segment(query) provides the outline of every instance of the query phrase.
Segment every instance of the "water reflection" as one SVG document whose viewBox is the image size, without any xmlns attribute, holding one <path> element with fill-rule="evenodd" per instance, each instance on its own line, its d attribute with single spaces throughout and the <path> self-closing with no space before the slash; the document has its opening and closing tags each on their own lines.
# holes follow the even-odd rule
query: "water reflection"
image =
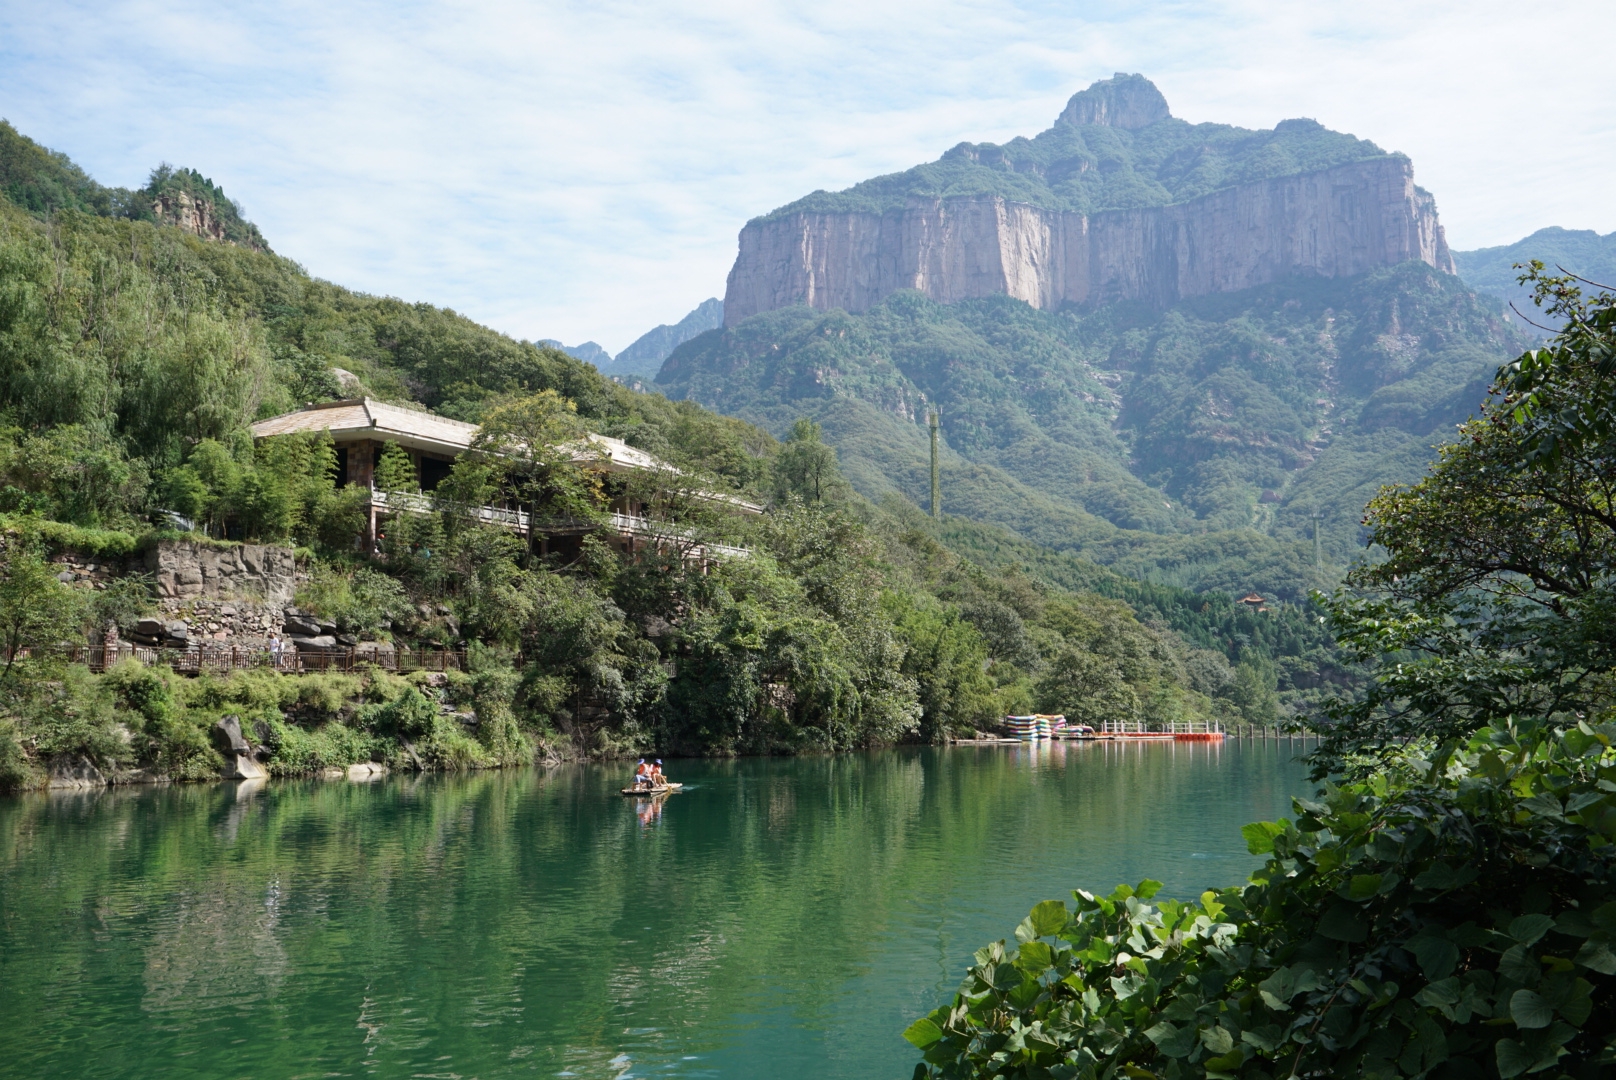
<svg viewBox="0 0 1616 1080">
<path fill-rule="evenodd" d="M 678 763 L 685 790 L 663 799 L 622 798 L 620 770 L 585 767 L 350 783 L 311 781 L 107 791 L 0 800 L 0 1059 L 14 1075 L 181 1076 L 365 1074 L 373 1076 L 886 1076 L 907 1074 L 914 1059 L 897 1032 L 955 985 L 972 949 L 1007 934 L 1034 901 L 1154 875 L 1180 896 L 1237 880 L 1249 864 L 1238 825 L 1281 813 L 1306 786 L 1292 749 L 1277 746 L 1030 744 L 806 759 Z"/>
</svg>

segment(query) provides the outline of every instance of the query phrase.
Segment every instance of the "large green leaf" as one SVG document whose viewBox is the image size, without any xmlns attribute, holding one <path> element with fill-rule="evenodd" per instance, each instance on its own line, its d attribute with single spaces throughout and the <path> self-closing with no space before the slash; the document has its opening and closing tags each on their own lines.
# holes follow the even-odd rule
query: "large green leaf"
<svg viewBox="0 0 1616 1080">
<path fill-rule="evenodd" d="M 1249 852 L 1254 855 L 1271 854 L 1274 847 L 1274 838 L 1285 831 L 1283 824 L 1274 822 L 1258 822 L 1245 825 L 1241 830 L 1242 835 L 1246 841 Z"/>
<path fill-rule="evenodd" d="M 1554 1020 L 1554 1009 L 1544 998 L 1532 990 L 1523 989 L 1515 992 L 1510 1001 L 1510 1015 L 1518 1027 L 1525 1029 L 1547 1028 Z"/>
<path fill-rule="evenodd" d="M 1457 946 L 1449 939 L 1428 935 L 1423 935 L 1413 939 L 1407 946 L 1416 957 L 1426 978 L 1434 981 L 1444 979 L 1454 971 L 1460 955 Z"/>
<path fill-rule="evenodd" d="M 1608 941 L 1591 938 L 1581 946 L 1575 957 L 1575 962 L 1602 974 L 1611 975 L 1616 974 L 1616 954 Z"/>
<path fill-rule="evenodd" d="M 1553 927 L 1555 920 L 1549 916 L 1542 914 L 1530 914 L 1517 917 L 1510 924 L 1508 931 L 1510 937 L 1524 945 L 1532 945 Z"/>
<path fill-rule="evenodd" d="M 1368 926 L 1355 908 L 1339 902 L 1332 904 L 1318 923 L 1318 932 L 1323 936 L 1332 940 L 1354 943 L 1365 941 L 1368 935 Z"/>
<path fill-rule="evenodd" d="M 1499 1074 L 1502 1080 L 1509 1080 L 1524 1073 L 1533 1066 L 1537 1056 L 1520 1042 L 1510 1039 L 1501 1039 L 1495 1046 L 1496 1061 Z"/>
<path fill-rule="evenodd" d="M 1221 1026 L 1216 1026 L 1203 1029 L 1200 1033 L 1201 1041 L 1208 1051 L 1215 1055 L 1228 1054 L 1235 1045 L 1233 1034 L 1226 1028 Z"/>
<path fill-rule="evenodd" d="M 1194 1047 L 1196 1039 L 1196 1029 L 1192 1026 L 1181 1028 L 1167 1021 L 1163 1021 L 1145 1030 L 1144 1035 L 1165 1055 L 1171 1058 L 1182 1058 L 1188 1055 Z"/>
<path fill-rule="evenodd" d="M 1378 874 L 1354 874 L 1350 879 L 1348 893 L 1349 898 L 1355 901 L 1363 901 L 1373 898 L 1380 890 L 1384 875 Z"/>
<path fill-rule="evenodd" d="M 1516 983 L 1528 984 L 1535 983 L 1540 974 L 1540 966 L 1525 945 L 1517 944 L 1504 952 L 1500 958 L 1498 968 L 1500 975 Z"/>
<path fill-rule="evenodd" d="M 1024 972 L 1035 977 L 1040 975 L 1051 967 L 1053 962 L 1053 951 L 1049 945 L 1041 941 L 1030 941 L 1022 944 L 1018 951 L 1016 964 Z"/>
<path fill-rule="evenodd" d="M 1050 936 L 1060 933 L 1067 925 L 1070 920 L 1070 915 L 1064 902 L 1056 900 L 1047 900 L 1035 905 L 1029 916 L 1032 927 L 1038 936 Z"/>
<path fill-rule="evenodd" d="M 919 1049 L 924 1050 L 930 1047 L 941 1039 L 943 1034 L 942 1030 L 930 1018 L 920 1018 L 912 1023 L 903 1033 L 904 1038 Z"/>
</svg>

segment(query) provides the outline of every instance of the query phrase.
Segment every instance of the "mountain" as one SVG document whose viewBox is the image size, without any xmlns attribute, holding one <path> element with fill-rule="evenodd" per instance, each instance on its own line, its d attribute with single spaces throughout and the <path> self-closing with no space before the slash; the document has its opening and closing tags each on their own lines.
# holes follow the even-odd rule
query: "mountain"
<svg viewBox="0 0 1616 1080">
<path fill-rule="evenodd" d="M 1533 305 L 1530 292 L 1516 281 L 1521 271 L 1515 266 L 1535 259 L 1543 261 L 1551 273 L 1560 268 L 1616 289 L 1616 232 L 1602 236 L 1591 230 L 1571 230 L 1548 226 L 1513 244 L 1453 253 L 1458 273 L 1474 290 L 1513 305 L 1528 319 L 1547 326 L 1553 321 Z M 1523 321 L 1518 324 L 1531 333 L 1541 333 Z"/>
<path fill-rule="evenodd" d="M 723 302 L 715 298 L 708 298 L 674 325 L 662 324 L 647 332 L 619 353 L 608 365 L 601 368 L 604 373 L 614 376 L 627 376 L 654 377 L 664 361 L 678 346 L 699 334 L 723 325 Z"/>
<path fill-rule="evenodd" d="M 1049 548 L 1075 551 L 1134 576 L 1200 589 L 1268 591 L 1295 600 L 1330 577 L 1312 566 L 1314 513 L 1320 514 L 1320 553 L 1332 567 L 1361 555 L 1358 521 L 1363 505 L 1381 483 L 1416 479 L 1448 431 L 1476 407 L 1497 364 L 1525 347 L 1525 340 L 1457 278 L 1413 262 L 1350 279 L 1303 279 L 1184 302 L 1162 311 L 1135 302 L 1049 313 L 1002 295 L 942 305 L 916 291 L 898 292 L 865 313 L 821 312 L 801 305 L 762 314 L 691 340 L 673 353 L 657 378 L 657 388 L 784 434 L 798 415 L 819 420 L 855 487 L 873 499 L 893 491 L 924 506 L 929 486 L 926 409 L 942 410 L 944 510 L 1001 524 Z"/>
<path fill-rule="evenodd" d="M 541 339 L 539 344 L 551 346 L 603 371 L 611 364 L 612 357 L 602 346 L 591 340 L 575 346 L 567 346 L 554 339 Z"/>
<path fill-rule="evenodd" d="M 929 496 L 927 410 L 942 412 L 943 508 L 1154 582 L 1301 598 L 1361 555 L 1360 510 L 1381 484 L 1417 479 L 1449 431 L 1480 404 L 1493 371 L 1529 343 L 1490 297 L 1480 297 L 1455 276 L 1431 196 L 1413 186 L 1409 160 L 1308 121 L 1287 121 L 1265 133 L 1175 120 L 1148 79 L 1121 75 L 1075 95 L 1050 131 L 1000 147 L 959 146 L 937 162 L 830 194 L 819 192 L 746 225 L 725 304 L 725 326 L 679 346 L 660 369 L 658 388 L 784 434 L 799 415 L 820 421 L 856 488 L 875 500 L 893 492 L 924 506 Z"/>
<path fill-rule="evenodd" d="M 9 123 L 0 119 L 0 197 L 42 220 L 61 210 L 74 210 L 102 217 L 121 218 L 174 226 L 199 237 L 263 252 L 270 250 L 258 228 L 244 217 L 241 208 L 216 185 L 197 171 L 163 164 L 153 171 L 145 187 L 135 191 L 100 185 L 62 153 L 46 149 L 20 133 Z"/>
<path fill-rule="evenodd" d="M 1189 297 L 1246 289 L 1296 276 L 1347 277 L 1414 259 L 1449 273 L 1453 265 L 1431 195 L 1415 185 L 1409 159 L 1306 119 L 1285 120 L 1267 132 L 1174 119 L 1158 89 L 1141 75 L 1118 75 L 1074 95 L 1051 128 L 1036 136 L 999 145 L 961 143 L 934 162 L 833 193 L 820 191 L 746 223 L 728 281 L 724 305 L 726 324 L 793 304 L 860 313 L 897 291 L 912 288 L 944 303 L 1003 294 L 1052 311 L 1064 304 L 1141 300 L 1161 307 Z"/>
</svg>

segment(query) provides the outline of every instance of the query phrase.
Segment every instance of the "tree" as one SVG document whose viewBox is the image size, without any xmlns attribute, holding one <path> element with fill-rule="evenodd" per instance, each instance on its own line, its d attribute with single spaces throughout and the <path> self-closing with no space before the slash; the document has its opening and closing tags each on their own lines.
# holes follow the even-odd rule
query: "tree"
<svg viewBox="0 0 1616 1080">
<path fill-rule="evenodd" d="M 1331 704 L 1321 726 L 1328 736 L 1315 759 L 1320 774 L 1357 755 L 1374 755 L 1409 738 L 1453 739 L 1512 717 L 1546 717 L 1568 722 L 1611 706 L 1616 650 L 1616 521 L 1616 301 L 1606 292 L 1586 302 L 1570 279 L 1545 277 L 1537 265 L 1522 278 L 1535 281 L 1539 301 L 1568 323 L 1552 341 L 1502 369 L 1480 416 L 1463 425 L 1423 482 L 1383 489 L 1364 515 L 1370 541 L 1385 550 L 1385 560 L 1356 569 L 1328 607 L 1332 627 L 1349 656 L 1374 667 L 1375 680 L 1363 698 Z"/>
<path fill-rule="evenodd" d="M 820 426 L 812 420 L 802 418 L 797 420 L 774 462 L 773 473 L 775 498 L 783 501 L 793 495 L 809 505 L 846 498 L 846 483 L 838 469 L 835 449 L 822 441 Z"/>
<path fill-rule="evenodd" d="M 20 650 L 26 648 L 46 647 L 77 639 L 82 622 L 82 603 L 71 588 L 57 580 L 49 564 L 32 551 L 24 550 L 13 540 L 8 546 L 0 549 L 0 647 L 3 651 L 4 668 L 0 670 L 0 686 L 12 679 Z"/>
<path fill-rule="evenodd" d="M 375 469 L 375 484 L 378 489 L 388 492 L 417 490 L 419 486 L 417 479 L 415 466 L 407 451 L 396 443 L 387 443 L 381 453 Z"/>
<path fill-rule="evenodd" d="M 508 399 L 492 407 L 485 414 L 464 470 L 457 464 L 460 481 L 450 486 L 449 496 L 476 487 L 501 491 L 527 510 L 536 524 L 544 520 L 571 522 L 592 522 L 599 516 L 602 494 L 599 480 L 584 467 L 603 456 L 578 417 L 576 404 L 551 389 L 532 395 Z"/>
</svg>

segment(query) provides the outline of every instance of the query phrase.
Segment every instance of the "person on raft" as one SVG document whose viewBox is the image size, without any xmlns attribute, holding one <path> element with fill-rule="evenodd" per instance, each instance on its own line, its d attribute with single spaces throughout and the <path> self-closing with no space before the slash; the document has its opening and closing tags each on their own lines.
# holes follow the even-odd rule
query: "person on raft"
<svg viewBox="0 0 1616 1080">
<path fill-rule="evenodd" d="M 661 759 L 656 759 L 651 774 L 653 787 L 658 787 L 665 786 L 668 782 L 662 768 L 662 763 Z"/>
<path fill-rule="evenodd" d="M 634 776 L 634 786 L 638 788 L 654 786 L 653 777 L 653 768 L 642 758 L 638 763 Z"/>
</svg>

